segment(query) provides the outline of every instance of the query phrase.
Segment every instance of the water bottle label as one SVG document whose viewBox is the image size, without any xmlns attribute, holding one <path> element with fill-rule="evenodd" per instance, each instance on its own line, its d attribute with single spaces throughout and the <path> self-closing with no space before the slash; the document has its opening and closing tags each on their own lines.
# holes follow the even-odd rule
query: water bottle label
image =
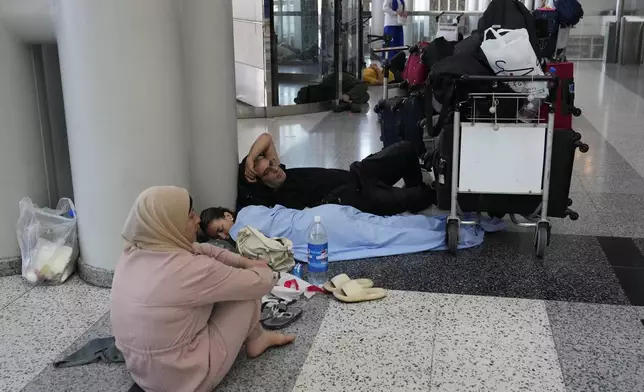
<svg viewBox="0 0 644 392">
<path fill-rule="evenodd" d="M 328 266 L 328 244 L 322 244 L 318 245 L 312 244 L 308 245 L 307 257 L 309 266 L 308 267 L 309 272 L 323 272 L 327 270 Z"/>
<path fill-rule="evenodd" d="M 303 267 L 302 263 L 297 263 L 295 267 L 293 269 L 291 273 L 293 275 L 301 279 L 302 277 L 303 279 Z"/>
</svg>

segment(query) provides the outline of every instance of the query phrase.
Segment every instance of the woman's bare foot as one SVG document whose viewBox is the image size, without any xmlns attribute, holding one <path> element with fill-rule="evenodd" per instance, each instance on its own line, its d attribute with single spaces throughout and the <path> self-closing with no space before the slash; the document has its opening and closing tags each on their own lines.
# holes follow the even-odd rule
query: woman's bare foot
<svg viewBox="0 0 644 392">
<path fill-rule="evenodd" d="M 254 340 L 246 342 L 246 349 L 248 357 L 253 358 L 257 357 L 264 353 L 268 348 L 278 346 L 283 346 L 291 343 L 295 340 L 295 336 L 282 334 L 277 332 L 264 331 L 261 336 Z"/>
</svg>

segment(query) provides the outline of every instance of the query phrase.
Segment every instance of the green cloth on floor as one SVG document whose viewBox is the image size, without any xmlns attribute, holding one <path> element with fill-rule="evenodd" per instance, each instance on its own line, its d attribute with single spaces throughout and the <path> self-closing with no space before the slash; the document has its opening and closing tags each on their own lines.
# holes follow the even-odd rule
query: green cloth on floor
<svg viewBox="0 0 644 392">
<path fill-rule="evenodd" d="M 331 73 L 324 76 L 319 84 L 302 87 L 298 92 L 298 96 L 294 102 L 300 104 L 318 102 L 330 101 L 336 98 L 335 74 Z M 350 74 L 342 72 L 342 93 L 348 95 L 352 103 L 363 104 L 368 102 L 370 98 L 368 91 L 368 85 Z"/>
<path fill-rule="evenodd" d="M 123 356 L 119 349 L 116 346 L 114 337 L 108 337 L 106 338 L 100 338 L 92 340 L 86 344 L 81 348 L 62 360 L 54 363 L 54 367 L 59 368 L 63 368 L 86 365 L 100 361 L 108 363 L 124 363 L 125 361 Z"/>
</svg>

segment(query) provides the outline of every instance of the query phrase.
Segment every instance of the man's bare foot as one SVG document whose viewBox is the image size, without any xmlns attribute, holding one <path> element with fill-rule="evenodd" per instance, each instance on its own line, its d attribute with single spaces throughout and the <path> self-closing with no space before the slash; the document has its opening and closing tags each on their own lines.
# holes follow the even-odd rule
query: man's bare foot
<svg viewBox="0 0 644 392">
<path fill-rule="evenodd" d="M 261 336 L 256 339 L 246 343 L 246 349 L 248 357 L 253 358 L 257 357 L 264 353 L 268 348 L 278 346 L 283 346 L 291 343 L 295 340 L 295 336 L 291 335 L 286 335 L 276 332 L 264 331 Z"/>
</svg>

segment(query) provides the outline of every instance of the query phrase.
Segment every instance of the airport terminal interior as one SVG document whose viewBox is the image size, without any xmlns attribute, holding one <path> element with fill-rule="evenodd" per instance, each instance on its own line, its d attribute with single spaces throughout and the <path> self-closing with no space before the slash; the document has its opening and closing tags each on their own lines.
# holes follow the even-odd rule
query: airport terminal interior
<svg viewBox="0 0 644 392">
<path fill-rule="evenodd" d="M 176 185 L 189 188 L 199 209 L 219 205 L 234 208 L 237 165 L 260 135 L 269 133 L 286 167 L 318 167 L 342 169 L 382 149 L 381 122 L 374 109 L 383 96 L 383 85 L 368 86 L 369 100 L 358 113 L 332 111 L 337 95 L 315 102 L 295 103 L 303 87 L 319 84 L 338 67 L 359 80 L 363 69 L 382 60 L 372 49 L 382 48 L 383 0 L 183 0 L 93 0 L 0 0 L 0 155 L 0 204 L 0 284 L 0 392 L 127 392 L 135 384 L 124 364 L 99 361 L 67 369 L 52 366 L 93 339 L 113 336 L 110 314 L 111 278 L 122 247 L 121 228 L 137 193 L 152 185 Z M 329 277 L 344 273 L 353 278 L 367 278 L 388 292 L 382 300 L 351 304 L 322 293 L 298 300 L 293 306 L 302 310 L 301 318 L 283 330 L 298 337 L 290 346 L 272 349 L 252 360 L 242 351 L 215 391 L 396 391 L 582 392 L 591 391 L 644 392 L 644 65 L 644 5 L 638 0 L 581 0 L 585 16 L 570 32 L 564 56 L 574 64 L 574 105 L 582 111 L 571 123 L 589 149 L 575 152 L 569 194 L 577 219 L 551 217 L 551 238 L 543 258 L 535 257 L 534 228 L 517 226 L 505 215 L 505 230 L 485 234 L 482 244 L 453 253 L 443 250 L 329 263 Z M 77 205 L 81 254 L 78 269 L 63 285 L 31 284 L 21 274 L 20 252 L 14 235 L 19 201 L 24 195 L 54 208 L 59 197 L 71 197 Z M 404 30 L 404 45 L 433 40 L 440 29 L 436 17 L 443 12 L 463 13 L 457 29 L 467 38 L 488 6 L 489 0 L 405 0 L 409 15 Z M 32 123 L 35 136 L 26 141 L 9 135 Z M 189 14 L 192 22 L 167 31 L 178 15 Z M 26 64 L 29 68 L 23 84 L 9 72 Z M 433 207 L 421 213 L 441 216 L 450 212 Z M 113 66 L 108 57 L 113 55 L 132 58 Z M 104 49 L 91 41 L 110 36 Z M 30 165 L 44 151 L 45 165 Z M 538 1 L 525 0 L 528 9 L 539 9 Z M 389 97 L 405 93 L 391 87 Z M 196 6 L 172 6 L 193 1 Z M 208 43 L 219 42 L 209 53 Z"/>
</svg>

